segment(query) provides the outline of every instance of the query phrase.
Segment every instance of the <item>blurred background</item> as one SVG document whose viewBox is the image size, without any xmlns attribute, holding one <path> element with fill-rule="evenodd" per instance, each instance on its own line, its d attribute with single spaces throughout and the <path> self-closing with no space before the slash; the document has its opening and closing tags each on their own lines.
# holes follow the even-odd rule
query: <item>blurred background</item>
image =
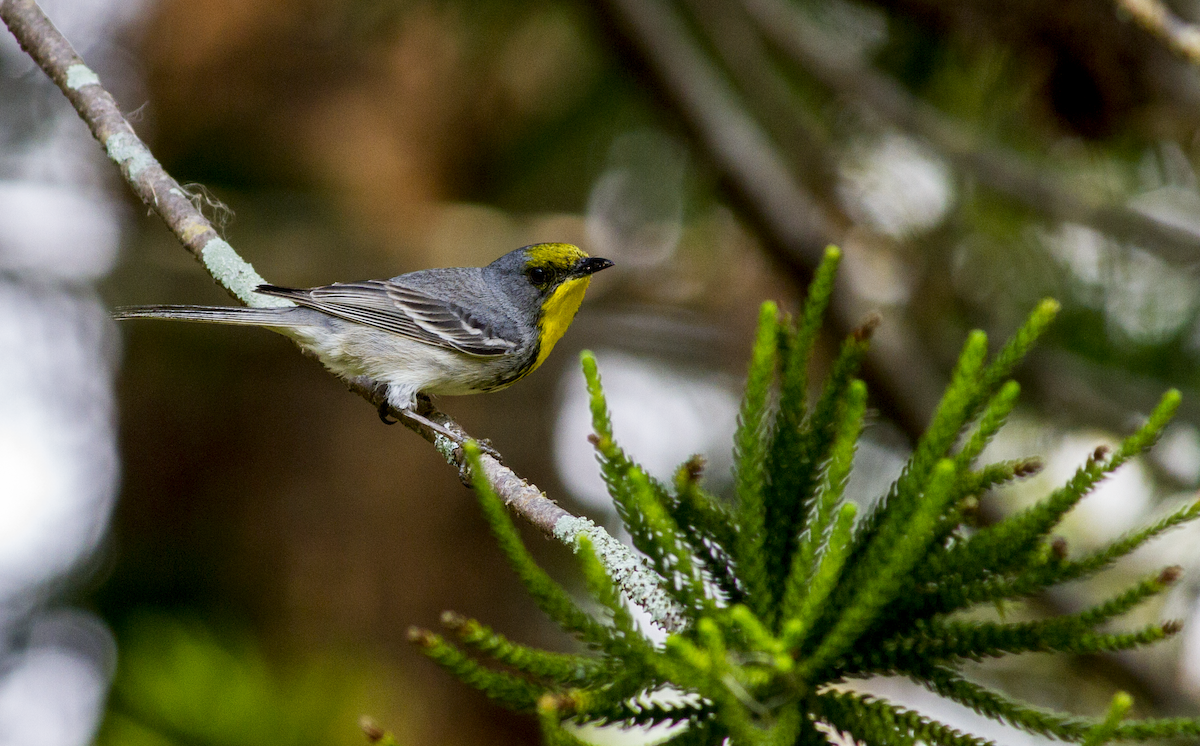
<svg viewBox="0 0 1200 746">
<path fill-rule="evenodd" d="M 475 436 L 490 438 L 512 467 L 569 508 L 614 526 L 590 451 L 577 350 L 597 351 L 620 441 L 659 476 L 695 452 L 707 454 L 709 486 L 727 492 L 730 442 L 753 321 L 764 298 L 792 308 L 827 242 L 846 251 L 822 358 L 871 310 L 884 318 L 867 371 L 874 410 L 850 491 L 865 502 L 883 492 L 930 413 L 968 329 L 983 328 L 998 342 L 1046 295 L 1065 304 L 1050 337 L 1019 371 L 1025 403 L 988 456 L 1045 455 L 1045 474 L 985 501 L 985 514 L 1001 515 L 1043 495 L 1095 447 L 1125 435 L 1169 385 L 1185 391 L 1183 412 L 1151 457 L 1126 466 L 1061 527 L 1072 548 L 1086 549 L 1192 500 L 1200 477 L 1200 188 L 1200 69 L 1173 53 L 1170 41 L 1138 25 L 1120 0 L 512 0 L 46 0 L 44 7 L 115 96 L 168 171 L 189 187 L 232 244 L 273 283 L 300 286 L 387 276 L 431 266 L 483 264 L 522 244 L 569 241 L 618 264 L 596 278 L 577 321 L 543 368 L 510 391 L 439 402 Z M 228 299 L 130 194 L 62 97 L 3 32 L 0 44 L 0 744 L 237 746 L 364 743 L 357 719 L 368 714 L 407 744 L 517 744 L 537 741 L 534 719 L 501 711 L 420 656 L 404 639 L 410 625 L 433 627 L 444 608 L 476 616 L 521 642 L 567 650 L 570 643 L 540 616 L 503 563 L 469 493 L 424 440 L 380 423 L 373 410 L 283 339 L 259 330 L 107 319 L 111 306 L 139 303 L 228 303 Z M 973 674 L 1040 704 L 1095 715 L 1118 687 L 1134 694 L 1140 715 L 1200 713 L 1200 623 L 1171 642 L 1137 655 L 1078 658 L 1027 656 Z M 1146 617 L 1194 618 L 1200 586 L 1200 530 L 1171 533 L 1098 580 L 1057 591 L 1015 614 L 1070 610 L 1166 563 L 1191 571 Z M 978 719 L 900 681 L 880 680 L 865 687 L 1008 745 L 1040 740 Z M 529 532 L 530 547 L 566 583 L 575 579 L 566 550 Z M 609 730 L 589 735 L 602 743 L 645 743 L 645 734 Z M 1172 2 L 1179 25 L 1200 17 L 1200 2 Z"/>
</svg>

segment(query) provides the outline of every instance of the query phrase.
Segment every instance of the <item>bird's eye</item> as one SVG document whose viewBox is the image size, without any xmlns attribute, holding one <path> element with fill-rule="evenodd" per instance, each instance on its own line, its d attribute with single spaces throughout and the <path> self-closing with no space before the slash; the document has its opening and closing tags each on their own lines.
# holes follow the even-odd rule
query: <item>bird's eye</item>
<svg viewBox="0 0 1200 746">
<path fill-rule="evenodd" d="M 529 270 L 528 276 L 532 284 L 536 286 L 542 286 L 548 283 L 550 276 L 549 272 L 545 269 L 540 267 L 536 267 Z"/>
</svg>

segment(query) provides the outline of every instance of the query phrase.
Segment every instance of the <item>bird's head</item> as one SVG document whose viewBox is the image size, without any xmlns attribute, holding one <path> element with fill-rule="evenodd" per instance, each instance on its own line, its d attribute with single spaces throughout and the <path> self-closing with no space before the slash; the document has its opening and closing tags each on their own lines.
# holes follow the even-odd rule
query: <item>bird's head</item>
<svg viewBox="0 0 1200 746">
<path fill-rule="evenodd" d="M 614 265 L 610 260 L 589 255 L 576 246 L 563 243 L 545 243 L 522 247 L 499 258 L 487 268 L 500 274 L 511 298 L 516 305 L 529 313 L 539 332 L 539 356 L 534 366 L 542 361 L 565 331 L 578 310 L 592 275 Z"/>
<path fill-rule="evenodd" d="M 541 298 L 550 299 L 558 291 L 581 285 L 585 289 L 587 282 L 573 282 L 588 279 L 594 273 L 612 266 L 613 262 L 607 259 L 590 256 L 575 245 L 560 243 L 542 243 L 524 247 L 511 252 L 493 262 L 492 267 L 512 279 L 518 278 L 536 291 Z"/>
</svg>

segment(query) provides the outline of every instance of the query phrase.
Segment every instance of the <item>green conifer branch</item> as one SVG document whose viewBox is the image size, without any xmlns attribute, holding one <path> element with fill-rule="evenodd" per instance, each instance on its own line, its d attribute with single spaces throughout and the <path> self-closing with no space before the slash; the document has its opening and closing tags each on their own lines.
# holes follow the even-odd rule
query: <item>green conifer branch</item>
<svg viewBox="0 0 1200 746">
<path fill-rule="evenodd" d="M 1042 462 L 1038 459 L 1018 459 L 989 464 L 977 471 L 969 471 L 963 472 L 957 488 L 960 498 L 979 496 L 988 491 L 1009 482 L 1036 474 L 1042 469 Z"/>
<path fill-rule="evenodd" d="M 771 476 L 765 498 L 765 514 L 768 525 L 779 520 L 788 521 L 788 530 L 772 533 L 783 540 L 767 547 L 768 556 L 785 558 L 793 549 L 787 538 L 803 517 L 798 506 L 815 481 L 812 438 L 825 428 L 824 416 L 814 414 L 806 428 L 804 420 L 807 410 L 809 361 L 818 332 L 830 300 L 841 253 L 836 247 L 828 247 L 811 284 L 795 331 L 788 325 L 781 326 L 781 361 L 779 406 L 768 461 L 768 469 Z M 844 347 L 830 379 L 832 387 L 840 390 L 848 376 L 847 353 L 853 356 L 856 351 Z M 778 586 L 789 564 L 774 563 L 772 582 Z M 829 410 L 829 400 L 825 401 L 825 409 Z"/>
<path fill-rule="evenodd" d="M 735 487 L 738 500 L 738 528 L 733 549 L 740 582 L 746 590 L 746 596 L 761 615 L 770 608 L 768 568 L 764 548 L 766 533 L 766 508 L 764 500 L 768 444 L 771 437 L 769 416 L 771 389 L 775 374 L 778 339 L 778 309 L 774 303 L 765 302 L 760 309 L 758 329 L 751 357 L 746 387 L 734 439 Z"/>
<path fill-rule="evenodd" d="M 592 722 L 599 725 L 620 724 L 624 726 L 674 724 L 684 722 L 699 724 L 712 720 L 716 712 L 715 705 L 696 696 L 697 702 L 675 703 L 666 703 L 650 699 L 653 693 L 639 695 L 608 703 L 590 703 L 576 710 L 572 716 L 577 722 Z"/>
<path fill-rule="evenodd" d="M 830 537 L 830 532 L 847 484 L 858 440 L 862 431 L 866 407 L 867 390 L 863 382 L 854 379 L 850 384 L 845 394 L 828 463 L 816 499 L 811 501 L 811 514 L 791 559 L 791 568 L 786 579 L 780 610 L 783 619 L 789 619 L 796 615 L 805 594 L 818 570 L 817 553 L 826 547 Z"/>
<path fill-rule="evenodd" d="M 957 495 L 952 503 L 953 507 L 940 520 L 934 543 L 940 545 L 966 522 L 977 508 L 979 499 L 986 492 L 1008 482 L 1027 477 L 1039 472 L 1044 467 L 1040 459 L 1031 458 L 988 464 L 978 471 L 966 471 L 965 466 L 968 462 L 959 455 L 954 458 L 961 471 L 955 488 Z M 913 585 L 920 586 L 928 571 L 915 573 Z M 935 557 L 945 548 L 937 545 L 930 556 Z"/>
<path fill-rule="evenodd" d="M 545 690 L 524 679 L 508 673 L 488 669 L 470 658 L 463 652 L 440 636 L 427 630 L 412 628 L 409 632 L 409 640 L 417 645 L 423 653 L 463 682 L 477 689 L 490 698 L 512 709 L 526 711 L 532 710 Z"/>
<path fill-rule="evenodd" d="M 1111 456 L 1105 448 L 1099 448 L 1065 485 L 1037 504 L 982 530 L 924 566 L 921 577 L 932 577 L 957 572 L 964 582 L 971 582 L 982 576 L 1022 564 L 1040 541 L 1099 481 L 1128 460 L 1151 447 L 1178 407 L 1182 397 L 1177 390 L 1170 390 L 1163 397 L 1144 426 L 1124 441 Z"/>
<path fill-rule="evenodd" d="M 1009 380 L 1004 383 L 999 390 L 986 405 L 979 419 L 977 427 L 960 450 L 958 456 L 960 466 L 969 466 L 978 457 L 1004 424 L 1014 408 L 1020 392 L 1020 385 L 1015 381 Z"/>
<path fill-rule="evenodd" d="M 1174 636 L 1182 629 L 1182 623 L 1176 620 L 1151 624 L 1133 632 L 1106 634 L 1091 633 L 1083 635 L 1072 644 L 1056 650 L 1078 654 L 1087 654 L 1117 652 L 1150 645 Z"/>
<path fill-rule="evenodd" d="M 1150 595 L 1141 583 L 1137 588 L 1138 593 L 1126 592 L 1106 603 L 1081 613 L 1028 622 L 1012 623 L 923 620 L 915 624 L 912 632 L 871 647 L 846 662 L 845 669 L 848 673 L 870 670 L 920 671 L 923 665 L 943 661 L 976 660 L 1008 654 L 1035 652 L 1094 653 L 1128 649 L 1156 642 L 1178 632 L 1178 622 L 1154 623 L 1133 632 L 1105 634 L 1091 631 L 1095 625 L 1127 610 Z M 1159 583 L 1157 593 L 1166 585 Z"/>
<path fill-rule="evenodd" d="M 1095 724 L 1095 720 L 1066 716 L 1021 703 L 989 688 L 968 681 L 952 670 L 939 666 L 931 665 L 910 673 L 910 678 L 915 682 L 942 696 L 965 705 L 979 714 L 1026 731 L 1062 740 L 1074 741 L 1080 739 Z"/>
<path fill-rule="evenodd" d="M 563 629 L 593 646 L 603 646 L 611 636 L 607 628 L 578 607 L 567 592 L 542 570 L 525 547 L 511 518 L 479 467 L 479 448 L 474 442 L 468 442 L 463 449 L 471 469 L 472 481 L 483 513 L 502 552 L 521 581 L 541 610 Z"/>
<path fill-rule="evenodd" d="M 992 741 L 963 733 L 909 710 L 869 696 L 833 690 L 824 692 L 813 698 L 813 708 L 817 717 L 840 731 L 850 733 L 861 743 L 877 746 L 913 746 L 918 742 L 931 746 L 996 746 Z"/>
<path fill-rule="evenodd" d="M 789 593 L 785 595 L 783 614 L 783 638 L 785 647 L 790 650 L 800 648 L 804 643 L 825 602 L 840 579 L 842 570 L 850 553 L 853 527 L 857 509 L 854 503 L 846 503 L 841 506 L 825 547 L 806 587 L 793 590 L 789 587 Z"/>
<path fill-rule="evenodd" d="M 1178 566 L 1171 566 L 1129 588 L 1105 602 L 1094 606 L 1076 615 L 1080 623 L 1089 627 L 1094 627 L 1123 614 L 1152 597 L 1168 589 L 1182 575 L 1182 568 Z"/>
<path fill-rule="evenodd" d="M 476 620 L 467 618 L 452 612 L 444 612 L 441 619 L 443 625 L 454 632 L 460 642 L 523 674 L 552 682 L 563 687 L 579 687 L 598 683 L 612 677 L 612 672 L 598 659 L 579 655 L 549 652 L 515 643 Z"/>
<path fill-rule="evenodd" d="M 645 472 L 636 467 L 631 467 L 626 478 L 629 485 L 634 507 L 640 512 L 650 538 L 656 546 L 656 554 L 664 558 L 663 566 L 659 571 L 664 580 L 663 586 L 681 605 L 697 610 L 712 609 L 712 602 L 706 593 L 704 577 L 692 560 L 692 547 L 686 542 L 686 538 L 657 497 Z"/>
<path fill-rule="evenodd" d="M 1141 742 L 1160 739 L 1193 739 L 1200 738 L 1200 719 L 1178 717 L 1174 718 L 1149 718 L 1124 722 L 1116 727 L 1112 740 Z"/>
<path fill-rule="evenodd" d="M 733 513 L 700 487 L 699 480 L 704 460 L 699 456 L 694 456 L 678 468 L 675 477 L 675 500 L 669 504 L 670 514 L 689 541 L 698 557 L 702 560 L 705 570 L 730 603 L 742 601 L 743 595 L 732 566 L 731 552 L 734 542 L 735 526 Z"/>
<path fill-rule="evenodd" d="M 789 343 L 781 377 L 780 416 L 781 431 L 798 432 L 805 414 L 808 392 L 808 368 L 810 356 L 831 298 L 837 271 L 841 258 L 841 250 L 830 245 L 825 251 L 823 258 L 809 287 L 796 330 Z M 777 462 L 783 462 L 792 454 L 784 453 L 782 459 L 777 458 Z M 775 446 L 783 446 L 782 442 L 777 440 Z"/>
<path fill-rule="evenodd" d="M 1119 725 L 1133 705 L 1132 699 L 1126 692 L 1117 692 L 1112 699 L 1104 719 L 1089 730 L 1081 743 L 1082 746 L 1102 746 L 1115 738 Z"/>
<path fill-rule="evenodd" d="M 1031 590 L 1021 588 L 1021 592 L 1012 595 L 1024 595 L 1052 584 L 1085 578 L 1108 567 L 1117 560 L 1127 555 L 1152 539 L 1171 529 L 1200 517 L 1200 500 L 1174 512 L 1156 523 L 1125 534 L 1103 548 L 1081 558 L 1063 563 L 1060 568 L 1056 568 L 1052 581 Z"/>
<path fill-rule="evenodd" d="M 882 608 L 893 599 L 901 586 L 900 579 L 907 575 L 926 549 L 933 535 L 938 519 L 954 495 L 955 467 L 953 460 L 943 459 L 933 469 L 932 474 L 914 513 L 905 525 L 894 525 L 894 531 L 882 530 L 867 551 L 862 564 L 865 573 L 856 581 L 861 583 L 847 605 L 839 611 L 837 620 L 809 659 L 805 661 L 803 671 L 809 675 L 819 671 L 844 653 L 868 627 Z"/>
<path fill-rule="evenodd" d="M 1074 560 L 1059 560 L 1052 555 L 1051 560 L 1024 569 L 1016 575 L 995 575 L 964 583 L 958 574 L 941 576 L 944 580 L 933 592 L 918 599 L 919 611 L 913 618 L 944 614 L 978 604 L 1028 597 L 1054 585 L 1082 579 L 1098 573 L 1152 539 L 1173 528 L 1200 517 L 1200 502 L 1196 502 L 1176 511 L 1155 523 L 1128 533 L 1107 546 Z M 916 594 L 908 594 L 907 599 L 918 598 Z"/>
<path fill-rule="evenodd" d="M 930 425 L 921 437 L 901 474 L 862 522 L 855 539 L 855 556 L 865 549 L 883 527 L 885 521 L 902 522 L 913 509 L 913 505 L 920 495 L 919 488 L 927 480 L 934 465 L 948 454 L 971 415 L 970 404 L 978 392 L 978 380 L 987 355 L 987 336 L 981 331 L 972 331 L 964 346 L 951 377 L 951 381 L 938 406 Z"/>
<path fill-rule="evenodd" d="M 1019 330 L 1013 335 L 987 367 L 980 379 L 979 402 L 991 396 L 996 387 L 1010 375 L 1013 369 L 1028 353 L 1053 321 L 1061 309 L 1061 304 L 1056 300 L 1048 298 L 1042 300 Z"/>
<path fill-rule="evenodd" d="M 668 500 L 666 488 L 648 476 L 642 467 L 631 460 L 613 439 L 611 417 L 594 355 L 585 349 L 580 357 L 588 394 L 594 432 L 590 439 L 596 449 L 602 475 L 618 514 L 629 533 L 635 547 L 644 553 L 661 576 L 665 578 L 670 577 L 671 561 L 663 552 L 637 503 L 641 496 L 634 494 L 635 487 L 629 480 L 630 470 L 639 470 L 654 490 L 654 499 L 662 505 Z"/>
<path fill-rule="evenodd" d="M 983 333 L 971 334 L 929 430 L 920 440 L 902 475 L 857 529 L 855 504 L 843 499 L 866 407 L 866 388 L 852 377 L 866 347 L 865 331 L 846 342 L 814 407 L 806 409 L 807 358 L 828 299 L 837 255 L 832 252 L 795 326 L 771 304 L 763 304 L 735 441 L 736 509 L 728 509 L 700 487 L 701 461 L 693 457 L 676 472 L 673 492 L 651 478 L 616 445 L 594 357 L 583 355 L 601 471 L 636 545 L 650 558 L 654 573 L 646 585 L 680 608 L 681 623 L 660 651 L 642 634 L 612 579 L 621 569 L 606 570 L 585 536 L 576 548 L 590 595 L 607 610 L 611 625 L 584 613 L 535 565 L 487 482 L 479 485 L 480 501 L 506 556 L 547 613 L 599 653 L 597 658 L 533 650 L 455 614 L 445 618 L 466 647 L 488 656 L 505 669 L 495 671 L 430 632 L 415 636 L 437 662 L 509 706 L 529 709 L 536 702 L 548 744 L 582 743 L 562 722 L 684 725 L 668 742 L 682 746 L 823 746 L 822 722 L 873 745 L 984 746 L 988 743 L 881 700 L 828 688 L 846 678 L 898 672 L 984 715 L 1039 734 L 1096 746 L 1113 739 L 1138 740 L 1200 734 L 1200 721 L 1181 718 L 1125 722 L 1119 697 L 1105 720 L 1044 712 L 964 679 L 956 667 L 964 660 L 1035 651 L 1085 653 L 1138 648 L 1176 633 L 1180 625 L 1170 622 L 1110 633 L 1101 626 L 1165 589 L 1180 573 L 1171 567 L 1080 613 L 1018 624 L 947 618 L 949 613 L 987 602 L 1021 598 L 1051 585 L 1093 573 L 1170 528 L 1200 516 L 1200 503 L 1188 506 L 1099 550 L 1071 560 L 1062 541 L 1046 541 L 1054 526 L 1102 477 L 1152 444 L 1180 402 L 1178 392 L 1169 391 L 1144 425 L 1112 454 L 1100 448 L 1069 482 L 1037 505 L 970 535 L 971 511 L 981 493 L 1041 468 L 1037 459 L 973 465 L 1014 408 L 1020 386 L 1006 378 L 1058 309 L 1045 301 L 989 365 Z M 683 701 L 663 703 L 657 695 L 670 689 L 685 693 Z M 468 464 L 478 468 L 478 450 L 467 447 Z"/>
<path fill-rule="evenodd" d="M 767 557 L 772 603 L 782 597 L 784 587 L 807 515 L 812 512 L 823 468 L 827 466 L 837 434 L 840 414 L 848 404 L 847 397 L 869 347 L 870 338 L 878 322 L 878 317 L 871 317 L 844 342 L 818 400 L 798 437 L 793 461 L 772 464 L 771 499 L 767 520 L 772 529 L 764 546 Z M 866 386 L 858 382 L 864 395 Z"/>
<path fill-rule="evenodd" d="M 1080 742 L 1100 721 L 1093 718 L 1069 716 L 1049 711 L 1016 701 L 994 690 L 968 681 L 952 670 L 938 666 L 929 666 L 910 675 L 913 681 L 940 695 L 969 707 L 979 714 L 1027 731 L 1066 741 Z M 1186 718 L 1162 718 L 1133 720 L 1120 723 L 1113 732 L 1112 740 L 1143 741 L 1174 737 L 1200 737 L 1200 719 Z"/>
<path fill-rule="evenodd" d="M 604 649 L 609 655 L 619 660 L 624 659 L 627 667 L 644 667 L 644 663 L 653 653 L 651 644 L 638 628 L 616 585 L 608 574 L 588 537 L 579 536 L 576 556 L 591 595 L 609 610 L 614 629 L 605 636 Z"/>
</svg>

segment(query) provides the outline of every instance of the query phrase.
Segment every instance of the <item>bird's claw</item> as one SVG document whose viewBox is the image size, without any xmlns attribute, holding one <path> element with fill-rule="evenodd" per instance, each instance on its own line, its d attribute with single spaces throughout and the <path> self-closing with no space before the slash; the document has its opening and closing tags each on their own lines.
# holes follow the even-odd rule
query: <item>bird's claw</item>
<svg viewBox="0 0 1200 746">
<path fill-rule="evenodd" d="M 478 439 L 476 443 L 481 453 L 488 455 L 493 458 L 498 462 L 503 464 L 503 458 L 499 451 L 494 447 L 489 439 Z"/>
<path fill-rule="evenodd" d="M 386 425 L 395 425 L 399 420 L 389 418 L 390 412 L 390 406 L 387 401 L 385 401 L 380 403 L 377 410 L 380 420 Z"/>
</svg>

